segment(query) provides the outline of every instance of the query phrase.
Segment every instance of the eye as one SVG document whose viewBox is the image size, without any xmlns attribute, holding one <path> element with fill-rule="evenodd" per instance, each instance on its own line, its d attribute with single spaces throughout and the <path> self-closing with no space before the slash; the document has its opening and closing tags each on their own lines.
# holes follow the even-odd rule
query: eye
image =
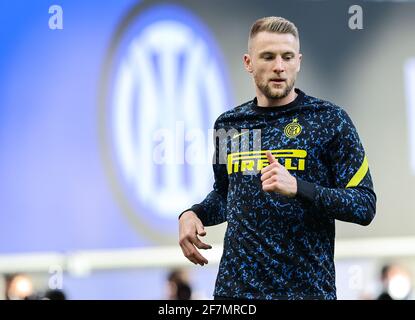
<svg viewBox="0 0 415 320">
<path fill-rule="evenodd" d="M 284 56 L 283 59 L 287 61 L 289 61 L 293 59 L 294 57 L 291 55 L 286 55 L 288 56 Z"/>
<path fill-rule="evenodd" d="M 270 54 L 267 54 L 263 56 L 264 61 L 265 60 L 269 60 L 267 61 L 272 60 L 273 60 L 274 56 Z"/>
</svg>

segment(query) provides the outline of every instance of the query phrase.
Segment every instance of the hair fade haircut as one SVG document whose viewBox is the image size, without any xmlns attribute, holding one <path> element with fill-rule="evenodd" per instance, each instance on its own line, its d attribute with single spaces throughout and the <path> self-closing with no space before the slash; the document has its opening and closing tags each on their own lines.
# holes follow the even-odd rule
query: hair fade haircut
<svg viewBox="0 0 415 320">
<path fill-rule="evenodd" d="M 299 40 L 299 35 L 298 30 L 294 23 L 284 18 L 280 17 L 270 16 L 271 17 L 266 17 L 259 19 L 252 25 L 249 38 L 248 47 L 250 46 L 250 41 L 259 33 L 264 31 L 269 32 L 287 34 L 292 34 L 295 38 Z"/>
</svg>

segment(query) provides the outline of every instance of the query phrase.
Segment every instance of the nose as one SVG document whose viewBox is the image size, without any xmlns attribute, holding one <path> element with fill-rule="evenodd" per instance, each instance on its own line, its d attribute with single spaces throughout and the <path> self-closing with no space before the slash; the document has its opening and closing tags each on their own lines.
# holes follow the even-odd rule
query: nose
<svg viewBox="0 0 415 320">
<path fill-rule="evenodd" d="M 274 63 L 273 71 L 277 73 L 281 73 L 281 72 L 285 71 L 285 70 L 282 57 L 281 56 L 277 56 L 275 60 L 275 65 Z"/>
</svg>

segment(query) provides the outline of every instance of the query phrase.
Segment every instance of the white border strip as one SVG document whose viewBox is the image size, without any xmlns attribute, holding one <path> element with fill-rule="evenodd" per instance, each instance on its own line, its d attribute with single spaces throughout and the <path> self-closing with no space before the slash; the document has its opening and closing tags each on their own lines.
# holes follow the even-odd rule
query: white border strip
<svg viewBox="0 0 415 320">
<path fill-rule="evenodd" d="M 407 119 L 409 139 L 410 165 L 410 169 L 413 175 L 415 175 L 415 58 L 408 59 L 404 65 L 405 92 L 407 103 Z"/>
</svg>

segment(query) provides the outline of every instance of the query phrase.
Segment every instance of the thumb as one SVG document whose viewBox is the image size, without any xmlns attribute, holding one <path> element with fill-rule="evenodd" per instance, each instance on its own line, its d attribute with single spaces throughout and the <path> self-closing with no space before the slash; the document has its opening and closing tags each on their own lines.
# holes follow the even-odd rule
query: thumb
<svg viewBox="0 0 415 320">
<path fill-rule="evenodd" d="M 205 236 L 206 234 L 206 230 L 205 232 L 204 227 L 201 223 L 197 223 L 196 226 L 197 234 L 200 236 Z"/>
<path fill-rule="evenodd" d="M 277 161 L 270 151 L 267 151 L 266 153 L 268 161 L 269 161 L 269 164 L 271 164 L 275 162 L 277 162 Z"/>
</svg>

